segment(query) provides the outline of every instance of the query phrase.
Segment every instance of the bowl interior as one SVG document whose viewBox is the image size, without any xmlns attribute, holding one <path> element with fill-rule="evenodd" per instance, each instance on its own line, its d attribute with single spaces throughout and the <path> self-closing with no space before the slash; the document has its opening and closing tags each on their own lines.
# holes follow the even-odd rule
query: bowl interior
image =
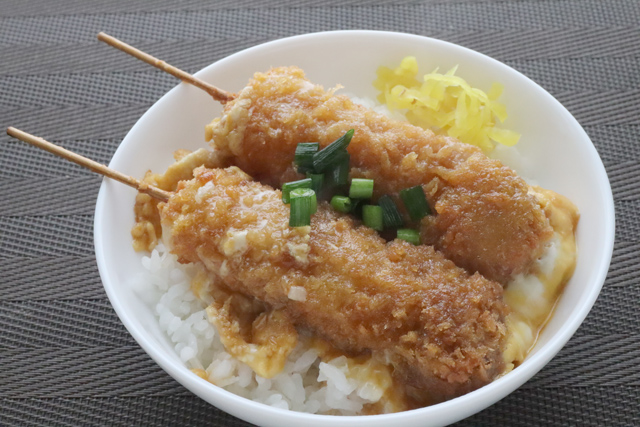
<svg viewBox="0 0 640 427">
<path fill-rule="evenodd" d="M 453 422 L 478 411 L 500 399 L 530 378 L 555 355 L 575 331 L 593 304 L 602 285 L 609 265 L 613 243 L 613 201 L 605 170 L 589 138 L 574 118 L 550 95 L 530 80 L 507 66 L 483 55 L 445 42 L 407 34 L 361 31 L 310 34 L 272 42 L 232 55 L 200 71 L 197 76 L 229 91 L 239 91 L 255 71 L 264 71 L 273 66 L 296 65 L 304 69 L 309 79 L 328 88 L 340 84 L 349 92 L 361 97 L 375 97 L 376 93 L 371 84 L 379 65 L 395 66 L 406 55 L 417 56 L 422 74 L 435 69 L 445 70 L 459 64 L 458 74 L 474 86 L 486 89 L 496 80 L 505 86 L 503 97 L 510 115 L 504 126 L 522 133 L 518 149 L 527 161 L 515 166 L 519 173 L 533 179 L 542 186 L 568 196 L 578 207 L 582 215 L 577 233 L 578 261 L 575 273 L 562 296 L 553 317 L 526 361 L 511 373 L 478 391 L 439 405 L 414 411 L 383 416 L 340 418 L 341 424 L 386 425 L 390 422 L 404 422 L 410 425 L 441 425 Z M 159 365 L 190 390 L 224 410 L 252 422 L 268 425 L 285 425 L 303 422 L 308 425 L 325 425 L 336 421 L 336 417 L 316 416 L 279 410 L 249 401 L 226 392 L 191 374 L 179 359 L 162 333 L 150 308 L 129 286 L 130 278 L 140 273 L 140 255 L 133 251 L 129 232 L 134 220 L 132 208 L 136 191 L 106 179 L 100 188 L 95 219 L 95 242 L 98 265 L 105 289 L 117 313 L 131 334 Z M 126 136 L 114 156 L 110 166 L 132 176 L 142 177 L 147 170 L 162 171 L 173 161 L 172 152 L 178 148 L 195 149 L 204 146 L 204 126 L 220 113 L 221 107 L 203 92 L 186 84 L 179 84 L 149 109 Z"/>
</svg>

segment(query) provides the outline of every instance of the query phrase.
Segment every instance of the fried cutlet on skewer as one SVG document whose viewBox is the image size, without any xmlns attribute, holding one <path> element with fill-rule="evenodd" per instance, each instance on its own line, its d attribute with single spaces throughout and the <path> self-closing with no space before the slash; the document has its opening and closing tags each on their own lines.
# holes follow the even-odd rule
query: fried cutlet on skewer
<svg viewBox="0 0 640 427">
<path fill-rule="evenodd" d="M 380 361 L 394 366 L 394 374 L 414 401 L 420 404 L 431 404 L 463 394 L 490 382 L 504 370 L 503 352 L 506 332 L 504 320 L 508 310 L 502 299 L 502 286 L 477 274 L 470 275 L 429 246 L 414 246 L 399 239 L 388 244 L 372 230 L 336 213 L 325 203 L 321 203 L 310 227 L 292 228 L 288 226 L 288 208 L 282 203 L 280 192 L 254 181 L 238 168 L 216 169 L 197 168 L 191 181 L 181 181 L 175 194 L 160 190 L 15 128 L 8 128 L 8 134 L 131 186 L 158 199 L 167 244 L 182 262 L 196 263 L 215 276 L 231 292 L 257 299 L 280 316 L 277 321 L 286 328 L 287 322 L 323 338 L 337 348 L 351 355 L 369 354 Z M 296 297 L 292 298 L 291 288 L 297 288 Z"/>
<path fill-rule="evenodd" d="M 430 404 L 466 393 L 491 381 L 505 369 L 502 356 L 506 331 L 504 320 L 507 309 L 502 299 L 502 286 L 476 273 L 472 275 L 455 265 L 429 245 L 415 246 L 400 240 L 387 243 L 373 230 L 359 224 L 350 217 L 337 214 L 326 202 L 320 203 L 309 227 L 292 228 L 288 226 L 289 210 L 282 202 L 280 192 L 253 180 L 237 167 L 225 169 L 196 168 L 192 181 L 182 181 L 168 203 L 159 205 L 163 225 L 165 242 L 181 262 L 200 264 L 216 276 L 228 290 L 258 299 L 274 310 L 281 310 L 298 329 L 308 330 L 350 355 L 370 354 L 379 361 L 390 362 L 395 368 L 395 374 L 407 388 L 409 394 L 424 404 Z M 304 298 L 290 299 L 292 287 Z"/>
<path fill-rule="evenodd" d="M 533 195 L 525 181 L 509 168 L 483 154 L 478 148 L 409 124 L 391 119 L 354 103 L 347 96 L 337 95 L 309 82 L 298 67 L 274 68 L 266 73 L 257 73 L 237 97 L 225 105 L 223 115 L 207 126 L 206 135 L 213 147 L 227 156 L 230 163 L 238 166 L 257 180 L 277 187 L 286 182 L 302 178 L 293 165 L 294 153 L 298 142 L 317 141 L 323 148 L 350 129 L 356 129 L 348 149 L 351 156 L 350 178 L 375 178 L 374 198 L 387 194 L 396 197 L 401 189 L 422 185 L 435 214 L 424 219 L 420 225 L 423 241 L 434 246 L 458 265 L 472 272 L 477 271 L 489 278 L 506 284 L 515 274 L 524 273 L 542 253 L 553 232 L 537 198 Z"/>
</svg>

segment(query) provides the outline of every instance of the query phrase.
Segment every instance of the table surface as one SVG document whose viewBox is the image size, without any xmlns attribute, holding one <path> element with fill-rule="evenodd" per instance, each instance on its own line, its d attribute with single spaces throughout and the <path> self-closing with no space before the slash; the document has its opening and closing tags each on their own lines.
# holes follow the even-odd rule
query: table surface
<svg viewBox="0 0 640 427">
<path fill-rule="evenodd" d="M 539 374 L 509 397 L 457 425 L 594 425 L 623 426 L 640 425 L 640 115 L 640 3 L 633 0 L 607 1 L 469 1 L 310 0 L 284 1 L 251 0 L 127 1 L 100 0 L 0 1 L 0 126 L 17 126 L 102 162 L 108 162 L 121 140 L 140 115 L 177 83 L 173 78 L 99 43 L 94 36 L 103 30 L 191 72 L 242 49 L 282 37 L 325 30 L 370 29 L 408 32 L 454 42 L 494 57 L 532 78 L 559 99 L 587 130 L 607 169 L 614 195 L 617 220 L 614 256 L 604 288 L 589 316 L 565 348 Z M 95 262 L 92 233 L 93 210 L 101 179 L 85 170 L 8 138 L 3 131 L 0 137 L 0 371 L 0 425 L 247 425 L 200 400 L 164 373 L 131 338 L 115 314 L 103 290 Z"/>
</svg>

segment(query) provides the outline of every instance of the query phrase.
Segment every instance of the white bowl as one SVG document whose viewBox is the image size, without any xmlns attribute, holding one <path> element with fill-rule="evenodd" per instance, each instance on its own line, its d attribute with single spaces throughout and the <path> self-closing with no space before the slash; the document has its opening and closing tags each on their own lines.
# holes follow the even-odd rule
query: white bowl
<svg viewBox="0 0 640 427">
<path fill-rule="evenodd" d="M 552 318 L 524 363 L 507 375 L 476 391 L 438 405 L 395 414 L 360 417 L 342 417 L 313 415 L 277 409 L 236 396 L 201 379 L 190 372 L 180 360 L 161 331 L 151 309 L 127 286 L 128 278 L 140 272 L 140 255 L 133 251 L 130 237 L 135 191 L 108 179 L 102 183 L 96 206 L 94 235 L 97 263 L 106 292 L 120 319 L 139 344 L 166 372 L 191 391 L 222 410 L 252 423 L 270 426 L 302 425 L 309 426 L 343 425 L 352 426 L 441 426 L 457 421 L 488 407 L 520 386 L 540 370 L 568 341 L 589 312 L 603 284 L 611 258 L 614 235 L 614 212 L 612 195 L 606 172 L 594 147 L 584 130 L 565 108 L 540 86 L 504 64 L 471 50 L 446 42 L 408 34 L 367 31 L 338 31 L 297 36 L 260 45 L 232 55 L 201 70 L 196 76 L 227 90 L 239 91 L 255 71 L 265 71 L 272 66 L 295 65 L 302 67 L 313 82 L 329 87 L 342 84 L 347 91 L 361 97 L 376 97 L 372 84 L 378 65 L 395 66 L 406 55 L 417 56 L 422 73 L 438 67 L 444 71 L 458 63 L 458 74 L 474 86 L 488 89 L 493 81 L 501 82 L 505 88 L 503 98 L 510 114 L 506 126 L 523 134 L 518 147 L 530 164 L 519 172 L 535 180 L 542 186 L 567 196 L 579 207 L 581 218 L 577 233 L 578 251 L 577 267 L 556 308 Z M 163 171 L 172 161 L 172 152 L 179 148 L 194 149 L 204 146 L 204 126 L 220 113 L 221 107 L 202 91 L 186 84 L 180 84 L 165 95 L 144 114 L 124 139 L 110 163 L 110 167 L 141 178 L 146 170 Z"/>
</svg>

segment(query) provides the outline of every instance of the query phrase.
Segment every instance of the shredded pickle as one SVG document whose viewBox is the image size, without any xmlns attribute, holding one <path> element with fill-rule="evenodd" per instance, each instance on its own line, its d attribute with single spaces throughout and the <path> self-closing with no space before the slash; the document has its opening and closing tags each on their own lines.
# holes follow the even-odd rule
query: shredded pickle
<svg viewBox="0 0 640 427">
<path fill-rule="evenodd" d="M 473 88 L 463 79 L 455 75 L 457 66 L 442 74 L 437 71 L 424 75 L 422 83 L 418 79 L 418 65 L 415 57 L 408 56 L 403 59 L 398 67 L 393 69 L 382 66 L 378 68 L 374 87 L 381 92 L 377 99 L 382 104 L 386 104 L 390 110 L 402 110 L 410 123 L 425 128 L 454 137 L 463 142 L 477 146 L 487 153 L 494 149 L 496 142 L 511 147 L 518 142 L 521 134 L 495 126 L 497 122 L 502 123 L 507 117 L 506 106 L 497 101 L 504 89 L 501 84 L 495 82 L 487 93 L 477 88 Z"/>
</svg>

